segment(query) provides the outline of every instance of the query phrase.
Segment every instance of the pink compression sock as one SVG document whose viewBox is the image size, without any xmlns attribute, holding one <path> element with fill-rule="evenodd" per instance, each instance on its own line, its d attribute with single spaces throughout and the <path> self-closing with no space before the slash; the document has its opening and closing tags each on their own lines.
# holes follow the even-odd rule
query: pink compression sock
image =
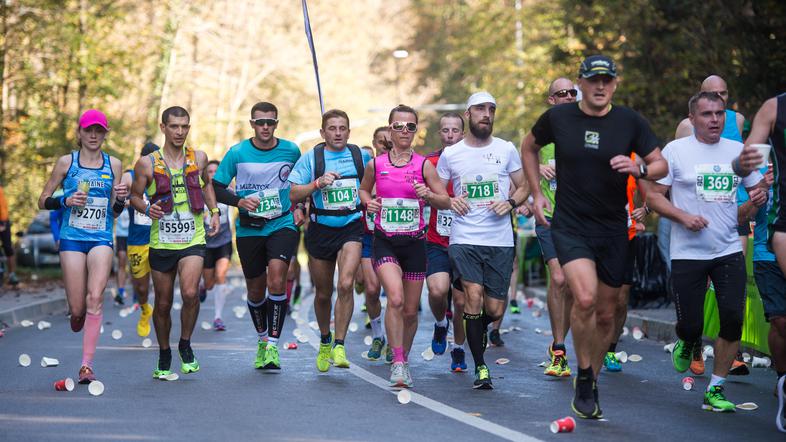
<svg viewBox="0 0 786 442">
<path fill-rule="evenodd" d="M 92 368 L 93 364 L 93 360 L 95 353 L 103 317 L 103 313 L 96 315 L 88 312 L 86 315 L 85 324 L 83 332 L 83 348 L 82 365 L 87 366 Z"/>
<path fill-rule="evenodd" d="M 393 361 L 394 363 L 399 362 L 403 363 L 405 362 L 404 349 L 403 347 L 394 347 L 392 348 L 393 356 Z"/>
</svg>

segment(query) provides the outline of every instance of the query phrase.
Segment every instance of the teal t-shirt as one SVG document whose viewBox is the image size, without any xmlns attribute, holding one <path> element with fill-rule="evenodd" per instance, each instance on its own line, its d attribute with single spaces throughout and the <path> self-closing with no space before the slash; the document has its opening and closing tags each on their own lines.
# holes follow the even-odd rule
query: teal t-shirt
<svg viewBox="0 0 786 442">
<path fill-rule="evenodd" d="M 248 138 L 231 147 L 221 161 L 213 180 L 228 185 L 235 179 L 235 191 L 240 198 L 259 193 L 260 200 L 266 200 L 259 206 L 265 210 L 265 217 L 272 218 L 279 214 L 286 213 L 287 215 L 272 219 L 261 228 L 242 227 L 238 218 L 236 222 L 236 237 L 267 236 L 282 228 L 296 229 L 290 210 L 291 206 L 289 175 L 301 155 L 299 147 L 291 141 L 280 139 L 275 147 L 269 150 L 263 150 L 255 147 Z M 243 215 L 249 213 L 244 209 L 239 209 Z"/>
<path fill-rule="evenodd" d="M 350 149 L 346 148 L 339 152 L 335 152 L 325 148 L 325 172 L 335 172 L 342 176 L 355 176 L 357 173 Z M 312 149 L 301 157 L 296 164 L 289 177 L 289 181 L 295 184 L 304 185 L 313 182 L 317 177 L 313 176 L 315 165 L 314 150 Z M 316 222 L 330 227 L 343 227 L 363 216 L 361 212 L 348 215 L 335 216 L 331 215 L 319 215 Z M 325 209 L 321 190 L 316 190 L 312 195 L 314 203 L 317 208 Z M 361 149 L 363 164 L 367 165 L 372 158 L 366 150 Z M 355 205 L 360 204 L 359 193 L 355 200 Z M 355 179 L 358 191 L 360 186 L 360 180 Z"/>
</svg>

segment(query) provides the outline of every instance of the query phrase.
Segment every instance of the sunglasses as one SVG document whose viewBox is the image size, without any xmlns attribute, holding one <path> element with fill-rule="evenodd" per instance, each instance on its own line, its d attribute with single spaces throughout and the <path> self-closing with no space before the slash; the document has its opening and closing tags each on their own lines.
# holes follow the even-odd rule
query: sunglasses
<svg viewBox="0 0 786 442">
<path fill-rule="evenodd" d="M 413 133 L 417 131 L 417 124 L 410 122 L 393 122 L 390 126 L 392 130 L 398 132 L 402 132 L 406 130 L 408 132 Z"/>
<path fill-rule="evenodd" d="M 573 89 L 564 89 L 557 91 L 551 95 L 560 98 L 564 98 L 568 96 L 569 95 L 573 97 L 576 97 L 578 92 L 577 90 L 572 88 Z"/>
<path fill-rule="evenodd" d="M 278 122 L 278 119 L 268 118 L 260 118 L 258 119 L 254 119 L 250 120 L 254 125 L 259 126 L 276 126 Z"/>
</svg>

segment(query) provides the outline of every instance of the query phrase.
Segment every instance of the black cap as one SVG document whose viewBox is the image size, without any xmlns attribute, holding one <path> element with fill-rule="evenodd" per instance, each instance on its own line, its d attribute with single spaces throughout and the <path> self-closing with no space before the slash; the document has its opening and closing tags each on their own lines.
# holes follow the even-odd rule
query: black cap
<svg viewBox="0 0 786 442">
<path fill-rule="evenodd" d="M 617 75 L 615 62 L 610 57 L 603 55 L 593 55 L 588 57 L 581 63 L 579 71 L 579 77 L 584 78 L 588 78 L 597 75 L 608 75 L 615 78 Z"/>
<path fill-rule="evenodd" d="M 146 156 L 160 149 L 159 146 L 151 142 L 147 142 L 143 147 L 141 152 L 141 156 Z"/>
</svg>

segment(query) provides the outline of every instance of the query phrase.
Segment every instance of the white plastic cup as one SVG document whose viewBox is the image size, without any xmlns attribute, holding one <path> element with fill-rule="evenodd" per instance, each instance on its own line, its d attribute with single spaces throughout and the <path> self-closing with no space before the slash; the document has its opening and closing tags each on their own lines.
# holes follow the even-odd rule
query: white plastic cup
<svg viewBox="0 0 786 442">
<path fill-rule="evenodd" d="M 122 330 L 116 329 L 112 331 L 112 338 L 115 340 L 120 340 L 123 336 Z"/>
<path fill-rule="evenodd" d="M 142 344 L 143 348 L 147 348 L 151 347 L 152 343 L 152 340 L 149 338 L 145 338 L 144 340 L 143 338 Z"/>
<path fill-rule="evenodd" d="M 769 368 L 771 364 L 771 361 L 769 357 L 758 357 L 754 356 L 751 363 L 752 367 L 757 368 Z"/>
<path fill-rule="evenodd" d="M 178 311 L 182 309 L 182 304 L 180 302 L 177 302 L 173 303 L 172 307 L 174 310 Z"/>
<path fill-rule="evenodd" d="M 206 331 L 211 329 L 212 327 L 212 325 L 207 321 L 202 321 L 201 324 L 201 328 Z"/>
<path fill-rule="evenodd" d="M 689 391 L 693 389 L 695 382 L 694 378 L 687 376 L 689 377 L 684 377 L 682 380 L 682 385 L 684 390 Z"/>
<path fill-rule="evenodd" d="M 430 347 L 425 350 L 421 354 L 424 360 L 429 361 L 433 360 L 433 359 L 435 355 Z"/>
<path fill-rule="evenodd" d="M 644 333 L 641 329 L 641 328 L 637 326 L 633 328 L 632 333 L 634 339 L 638 341 L 639 340 L 643 339 L 644 335 Z"/>
<path fill-rule="evenodd" d="M 93 396 L 98 396 L 102 395 L 105 389 L 104 384 L 101 382 L 96 380 L 91 382 L 88 386 L 88 389 L 89 393 Z"/>
<path fill-rule="evenodd" d="M 35 324 L 31 321 L 26 319 L 20 322 L 20 325 L 25 328 L 33 325 Z"/>
<path fill-rule="evenodd" d="M 767 166 L 771 149 L 773 147 L 769 144 L 751 144 L 751 147 L 755 148 L 761 154 L 763 158 L 762 162 L 755 166 L 759 169 Z"/>
<path fill-rule="evenodd" d="M 41 362 L 41 366 L 44 367 L 55 367 L 59 365 L 59 361 L 57 359 L 53 358 L 46 357 L 42 357 Z"/>
<path fill-rule="evenodd" d="M 411 394 L 407 389 L 403 389 L 398 392 L 397 397 L 399 403 L 402 404 L 408 404 L 411 400 Z"/>
<path fill-rule="evenodd" d="M 19 355 L 18 360 L 19 365 L 23 367 L 27 367 L 31 365 L 31 357 L 27 354 L 23 354 L 25 353 Z"/>
<path fill-rule="evenodd" d="M 373 341 L 373 340 L 372 336 L 365 336 L 364 340 L 364 344 L 367 345 L 371 345 Z"/>
<path fill-rule="evenodd" d="M 668 353 L 672 353 L 675 345 L 675 343 L 670 343 L 665 345 L 664 344 L 663 350 Z"/>
<path fill-rule="evenodd" d="M 349 331 L 352 332 L 357 332 L 358 328 L 359 328 L 357 323 L 353 322 L 351 322 L 348 327 Z"/>
<path fill-rule="evenodd" d="M 628 356 L 626 352 L 625 351 L 622 351 L 615 353 L 615 355 L 619 361 L 623 363 L 627 363 L 628 359 Z"/>
<path fill-rule="evenodd" d="M 41 320 L 41 321 L 38 322 L 37 327 L 40 330 L 50 329 L 52 324 L 46 321 Z"/>
</svg>

